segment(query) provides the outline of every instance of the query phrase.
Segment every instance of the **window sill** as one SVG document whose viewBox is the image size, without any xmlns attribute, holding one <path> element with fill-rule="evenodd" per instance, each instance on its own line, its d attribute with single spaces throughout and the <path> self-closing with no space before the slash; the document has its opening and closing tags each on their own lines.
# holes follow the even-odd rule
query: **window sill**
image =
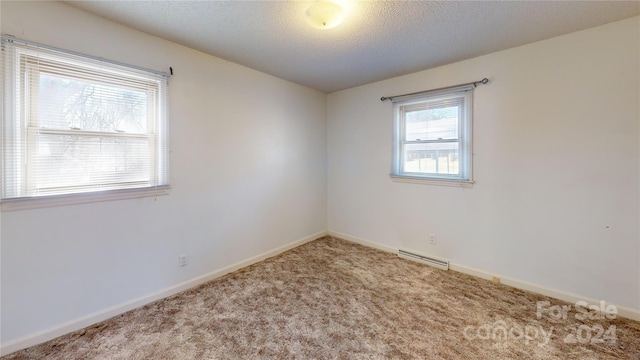
<svg viewBox="0 0 640 360">
<path fill-rule="evenodd" d="M 86 193 L 57 195 L 27 198 L 8 199 L 0 201 L 0 207 L 2 212 L 16 211 L 41 208 L 63 206 L 99 202 L 129 199 L 148 197 L 154 197 L 168 195 L 170 186 L 162 186 L 164 187 L 142 188 L 132 189 L 114 190 Z"/>
<path fill-rule="evenodd" d="M 427 178 L 395 175 L 391 174 L 390 176 L 393 182 L 408 183 L 443 186 L 465 188 L 473 188 L 474 180 L 464 180 L 464 181 L 452 179 L 443 179 Z"/>
</svg>

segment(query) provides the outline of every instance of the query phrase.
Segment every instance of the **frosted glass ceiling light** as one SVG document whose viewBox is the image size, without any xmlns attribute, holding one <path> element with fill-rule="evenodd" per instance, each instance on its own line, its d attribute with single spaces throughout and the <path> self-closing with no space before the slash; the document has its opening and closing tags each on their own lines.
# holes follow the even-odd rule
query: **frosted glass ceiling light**
<svg viewBox="0 0 640 360">
<path fill-rule="evenodd" d="M 344 10 L 338 3 L 328 0 L 317 0 L 307 9 L 305 13 L 307 21 L 314 27 L 322 29 L 328 29 L 337 26 L 344 19 Z"/>
</svg>

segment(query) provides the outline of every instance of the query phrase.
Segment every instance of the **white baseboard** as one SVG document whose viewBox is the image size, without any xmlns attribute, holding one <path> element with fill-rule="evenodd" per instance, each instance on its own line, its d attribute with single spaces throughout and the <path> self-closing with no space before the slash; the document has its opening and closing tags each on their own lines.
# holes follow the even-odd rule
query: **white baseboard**
<svg viewBox="0 0 640 360">
<path fill-rule="evenodd" d="M 457 264 L 450 263 L 450 269 L 459 272 L 489 280 L 491 280 L 497 277 L 500 283 L 509 286 L 519 289 L 543 295 L 574 304 L 580 301 L 584 301 L 590 304 L 599 304 L 600 300 L 595 299 L 546 287 L 520 280 L 507 277 L 504 277 L 481 270 Z M 638 321 L 640 321 L 640 310 L 635 309 L 612 304 L 616 307 L 618 316 Z"/>
<path fill-rule="evenodd" d="M 369 247 L 396 254 L 399 249 L 383 244 L 370 241 L 339 232 L 329 231 L 322 231 L 261 254 L 187 281 L 159 291 L 103 310 L 69 322 L 56 327 L 26 336 L 0 345 L 0 357 L 22 349 L 39 344 L 74 331 L 84 328 L 155 301 L 195 287 L 232 272 L 259 262 L 321 237 L 329 235 Z M 491 280 L 495 277 L 499 278 L 501 283 L 516 288 L 544 295 L 571 303 L 582 300 L 592 304 L 598 304 L 598 300 L 565 292 L 510 278 L 504 277 L 481 270 L 453 263 L 449 263 L 451 270 L 486 279 Z M 615 305 L 619 316 L 633 320 L 640 321 L 640 311 L 635 309 Z"/>
<path fill-rule="evenodd" d="M 0 345 L 0 357 L 13 352 L 39 344 L 74 331 L 79 330 L 118 315 L 158 300 L 181 292 L 200 285 L 227 274 L 259 262 L 316 239 L 328 235 L 328 231 L 322 231 L 269 251 L 209 273 L 139 298 L 117 305 L 69 322 L 56 327 L 32 334 L 26 336 Z"/>
<path fill-rule="evenodd" d="M 392 253 L 397 254 L 399 249 L 383 244 L 374 242 L 360 238 L 356 237 L 343 233 L 332 231 L 328 231 L 328 235 L 352 242 L 360 244 L 365 246 Z"/>
<path fill-rule="evenodd" d="M 491 280 L 498 278 L 501 284 L 527 291 L 547 296 L 574 304 L 579 301 L 584 301 L 590 304 L 599 304 L 599 300 L 566 292 L 559 290 L 546 287 L 520 280 L 502 276 L 478 269 L 454 263 L 449 263 L 450 270 L 456 271 L 484 279 Z M 366 246 L 388 252 L 397 254 L 399 249 L 386 245 L 370 241 L 339 232 L 329 231 L 329 235 Z M 635 309 L 611 304 L 616 306 L 618 316 L 638 321 L 640 321 L 640 309 Z"/>
</svg>

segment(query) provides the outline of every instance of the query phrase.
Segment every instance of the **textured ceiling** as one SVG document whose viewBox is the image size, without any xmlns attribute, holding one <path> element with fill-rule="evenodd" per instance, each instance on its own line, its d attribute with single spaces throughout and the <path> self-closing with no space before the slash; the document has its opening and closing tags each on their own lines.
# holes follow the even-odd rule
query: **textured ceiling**
<svg viewBox="0 0 640 360">
<path fill-rule="evenodd" d="M 611 1 L 597 2 L 577 1 L 567 2 L 513 1 L 346 1 L 347 15 L 342 24 L 332 29 L 322 30 L 311 27 L 305 22 L 304 13 L 311 2 L 307 1 L 70 1 L 69 4 L 131 27 L 213 55 L 327 93 L 442 65 L 627 18 L 640 14 L 640 1 L 624 2 Z"/>
</svg>

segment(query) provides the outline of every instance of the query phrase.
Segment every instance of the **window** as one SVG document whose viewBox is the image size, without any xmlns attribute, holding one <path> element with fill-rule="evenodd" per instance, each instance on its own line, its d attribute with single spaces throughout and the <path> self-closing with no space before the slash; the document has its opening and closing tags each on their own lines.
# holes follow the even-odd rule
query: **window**
<svg viewBox="0 0 640 360">
<path fill-rule="evenodd" d="M 465 86 L 443 91 L 436 91 L 417 96 L 401 97 L 394 98 L 395 121 L 392 177 L 425 180 L 435 180 L 443 183 L 462 182 L 471 183 L 472 179 L 471 139 L 472 131 L 472 92 L 473 86 Z"/>
<path fill-rule="evenodd" d="M 57 50 L 3 36 L 2 43 L 2 85 L 4 102 L 2 144 L 2 199 L 40 198 L 55 195 L 166 187 L 168 174 L 166 150 L 167 134 L 165 103 L 167 77 L 162 74 Z"/>
</svg>

